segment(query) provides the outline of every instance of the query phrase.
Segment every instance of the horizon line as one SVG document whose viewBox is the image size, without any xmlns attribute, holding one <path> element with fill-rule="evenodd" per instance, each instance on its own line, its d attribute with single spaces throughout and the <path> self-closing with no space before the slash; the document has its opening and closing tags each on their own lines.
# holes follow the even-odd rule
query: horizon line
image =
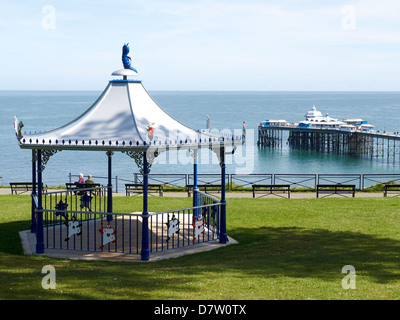
<svg viewBox="0 0 400 320">
<path fill-rule="evenodd" d="M 231 93 L 238 92 L 300 92 L 298 93 L 307 92 L 329 92 L 336 93 L 334 92 L 347 93 L 356 93 L 354 92 L 366 93 L 383 92 L 381 93 L 390 92 L 399 92 L 400 94 L 400 90 L 215 90 L 211 89 L 207 90 L 192 90 L 170 89 L 171 90 L 163 89 L 150 89 L 147 91 L 160 92 L 233 92 Z M 73 92 L 71 91 L 87 92 L 91 91 L 93 92 L 102 91 L 105 89 L 0 89 L 0 92 L 61 92 Z"/>
</svg>

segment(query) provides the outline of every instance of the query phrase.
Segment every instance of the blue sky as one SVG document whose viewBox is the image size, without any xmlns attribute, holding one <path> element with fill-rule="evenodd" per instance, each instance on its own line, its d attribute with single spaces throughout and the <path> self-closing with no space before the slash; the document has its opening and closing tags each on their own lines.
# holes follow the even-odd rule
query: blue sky
<svg viewBox="0 0 400 320">
<path fill-rule="evenodd" d="M 300 1 L 226 1 L 164 0 L 124 1 L 120 0 L 76 1 L 18 1 L 0 0 L 0 68 L 0 90 L 102 90 L 111 78 L 111 72 L 121 68 L 121 47 L 129 41 L 134 65 L 148 90 L 393 90 L 400 90 L 400 0 Z M 46 11 L 48 5 L 53 11 Z"/>
</svg>

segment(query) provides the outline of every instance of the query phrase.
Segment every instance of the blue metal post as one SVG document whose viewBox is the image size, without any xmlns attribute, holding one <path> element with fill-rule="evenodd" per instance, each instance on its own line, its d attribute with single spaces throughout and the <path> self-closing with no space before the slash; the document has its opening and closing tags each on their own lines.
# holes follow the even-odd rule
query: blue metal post
<svg viewBox="0 0 400 320">
<path fill-rule="evenodd" d="M 113 152 L 111 151 L 106 152 L 108 159 L 108 182 L 107 187 L 108 191 L 107 200 L 107 213 L 111 213 L 113 212 L 112 193 L 112 175 L 111 177 L 112 171 L 112 158 Z M 111 221 L 114 219 L 113 218 L 112 214 L 108 214 L 110 215 L 107 215 L 107 221 Z"/>
<path fill-rule="evenodd" d="M 149 243 L 148 214 L 148 169 L 147 154 L 145 151 L 143 154 L 143 202 L 142 225 L 142 237 L 141 260 L 143 261 L 149 261 Z"/>
<path fill-rule="evenodd" d="M 220 151 L 221 159 L 220 158 L 221 172 L 221 208 L 220 229 L 220 238 L 219 243 L 223 244 L 227 243 L 228 239 L 226 231 L 226 205 L 227 203 L 225 199 L 225 149 L 222 147 Z"/>
<path fill-rule="evenodd" d="M 31 195 L 32 199 L 31 210 L 31 223 L 30 227 L 31 233 L 35 233 L 36 231 L 36 213 L 35 211 L 36 207 L 34 197 L 36 197 L 36 151 L 34 148 L 32 151 L 32 191 Z"/>
<path fill-rule="evenodd" d="M 36 229 L 36 254 L 40 254 L 44 253 L 44 245 L 43 222 L 43 218 L 42 195 L 42 150 L 38 149 L 40 150 L 37 150 L 37 161 L 38 183 L 38 198 L 37 217 L 36 224 L 37 222 Z"/>
<path fill-rule="evenodd" d="M 198 192 L 197 194 L 198 188 L 198 183 L 197 179 L 198 167 L 197 161 L 198 155 L 198 150 L 194 150 L 193 158 L 194 160 L 193 173 L 194 177 L 193 194 L 193 207 L 197 207 L 198 205 Z M 198 219 L 198 209 L 194 209 L 193 213 L 195 221 L 196 220 Z"/>
</svg>

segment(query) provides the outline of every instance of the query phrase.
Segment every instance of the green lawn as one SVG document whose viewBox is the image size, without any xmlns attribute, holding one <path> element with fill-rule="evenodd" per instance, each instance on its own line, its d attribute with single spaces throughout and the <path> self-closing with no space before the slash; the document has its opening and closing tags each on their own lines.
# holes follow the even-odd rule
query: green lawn
<svg viewBox="0 0 400 320">
<path fill-rule="evenodd" d="M 228 234 L 240 243 L 215 250 L 163 261 L 126 263 L 74 261 L 34 256 L 23 256 L 18 231 L 29 229 L 30 209 L 30 196 L 1 195 L 0 200 L 0 299 L 227 299 L 400 299 L 400 198 L 382 198 L 272 199 L 228 199 L 227 218 Z M 190 205 L 191 198 L 150 197 L 149 211 L 181 208 Z M 141 211 L 141 197 L 115 197 L 114 202 L 114 212 Z M 41 268 L 46 265 L 55 266 L 57 285 L 56 290 L 44 290 L 41 286 L 42 277 Z M 343 265 L 353 265 L 356 271 L 356 289 L 342 289 Z"/>
</svg>

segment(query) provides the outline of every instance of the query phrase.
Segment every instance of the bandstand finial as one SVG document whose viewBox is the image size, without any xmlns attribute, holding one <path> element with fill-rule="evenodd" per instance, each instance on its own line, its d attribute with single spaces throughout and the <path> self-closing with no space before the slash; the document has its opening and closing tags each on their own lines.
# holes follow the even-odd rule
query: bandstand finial
<svg viewBox="0 0 400 320">
<path fill-rule="evenodd" d="M 130 51 L 129 47 L 129 43 L 125 43 L 122 48 L 122 61 L 124 69 L 117 70 L 112 73 L 112 75 L 122 76 L 124 80 L 127 80 L 127 76 L 134 76 L 138 74 L 137 70 L 131 65 L 132 60 L 130 56 L 128 56 L 129 51 Z"/>
<path fill-rule="evenodd" d="M 129 43 L 127 43 L 123 45 L 122 52 L 122 59 L 123 65 L 125 69 L 129 69 L 132 70 L 137 73 L 137 71 L 136 69 L 132 67 L 131 63 L 132 59 L 128 56 L 129 51 Z"/>
</svg>

